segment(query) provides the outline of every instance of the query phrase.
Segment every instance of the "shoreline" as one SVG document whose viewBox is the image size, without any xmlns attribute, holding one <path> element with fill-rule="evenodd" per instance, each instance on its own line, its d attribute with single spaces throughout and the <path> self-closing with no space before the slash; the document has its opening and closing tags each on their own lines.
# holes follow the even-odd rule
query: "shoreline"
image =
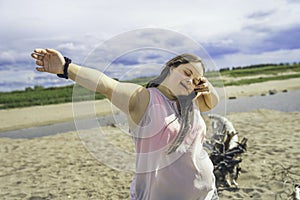
<svg viewBox="0 0 300 200">
<path fill-rule="evenodd" d="M 116 108 L 112 108 L 111 103 L 106 99 L 94 101 L 60 104 L 20 108 L 0 110 L 0 132 L 15 130 L 39 126 L 49 125 L 59 123 L 74 121 L 74 116 L 77 119 L 94 116 L 105 116 L 113 113 L 118 112 Z M 222 88 L 216 88 L 217 92 L 219 93 L 220 99 L 227 99 L 232 97 L 236 98 L 248 96 L 262 96 L 262 94 L 268 95 L 269 90 L 277 90 L 278 93 L 284 90 L 292 91 L 293 90 L 299 90 L 300 88 L 299 81 L 300 83 L 300 77 L 295 79 L 291 79 L 278 81 L 271 81 L 240 86 L 229 86 Z M 76 112 L 72 109 L 76 106 Z"/>
<path fill-rule="evenodd" d="M 296 90 L 273 95 L 263 96 L 241 97 L 234 99 L 229 100 L 221 99 L 219 103 L 215 108 L 208 112 L 203 112 L 201 116 L 205 117 L 209 114 L 217 114 L 222 115 L 225 117 L 233 113 L 237 114 L 242 113 L 240 114 L 251 112 L 276 112 L 276 111 L 284 113 L 300 113 L 300 102 L 294 100 L 300 98 L 300 90 Z M 108 126 L 117 127 L 121 126 L 128 130 L 126 117 L 122 112 L 117 111 L 112 114 L 102 115 L 104 116 L 87 115 L 84 117 L 80 118 L 77 116 L 69 121 L 65 122 L 59 122 L 47 125 L 42 125 L 25 128 L 18 129 L 16 130 L 0 131 L 0 137 L 5 137 L 15 139 L 29 139 L 54 135 L 59 133 L 63 133 L 72 131 L 85 130 L 93 128 L 102 127 Z"/>
<path fill-rule="evenodd" d="M 74 120 L 75 115 L 74 113 L 73 106 L 75 106 L 82 111 L 80 114 L 75 114 L 78 119 L 87 117 L 91 115 L 91 113 L 84 110 L 84 108 L 88 108 L 92 107 L 95 108 L 94 113 L 97 116 L 104 116 L 112 114 L 112 112 L 117 112 L 115 108 L 112 108 L 111 103 L 106 99 L 102 100 L 92 101 L 72 103 L 56 104 L 52 105 L 36 106 L 31 107 L 19 108 L 0 110 L 0 132 L 21 129 L 39 126 L 51 125 L 51 124 L 67 122 Z M 75 112 L 78 113 L 78 111 Z"/>
<path fill-rule="evenodd" d="M 268 95 L 271 90 L 279 92 L 281 92 L 285 90 L 289 91 L 298 90 L 300 89 L 300 78 L 295 78 L 293 79 L 282 80 L 272 81 L 268 81 L 260 83 L 255 83 L 247 85 L 235 86 L 226 86 L 223 88 L 216 88 L 216 89 L 219 94 L 221 98 L 227 98 L 234 97 L 239 98 L 237 97 L 252 96 L 257 96 Z"/>
</svg>

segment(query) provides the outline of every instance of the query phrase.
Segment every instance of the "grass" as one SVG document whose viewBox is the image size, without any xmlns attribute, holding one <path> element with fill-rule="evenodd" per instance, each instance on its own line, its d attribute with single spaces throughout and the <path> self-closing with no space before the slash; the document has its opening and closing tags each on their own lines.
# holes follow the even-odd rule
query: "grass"
<svg viewBox="0 0 300 200">
<path fill-rule="evenodd" d="M 274 65 L 258 67 L 248 68 L 242 69 L 228 70 L 222 71 L 220 72 L 222 76 L 237 77 L 255 76 L 260 75 L 277 75 L 284 72 L 300 72 L 300 64 L 295 64 L 291 65 Z"/>
<path fill-rule="evenodd" d="M 248 84 L 264 82 L 268 81 L 277 80 L 284 80 L 294 78 L 300 78 L 300 73 L 298 74 L 283 75 L 279 76 L 263 77 L 248 79 L 244 79 L 236 81 L 228 82 L 229 83 L 224 83 L 224 86 L 239 85 L 244 85 Z"/>
<path fill-rule="evenodd" d="M 42 86 L 36 86 L 33 88 L 27 88 L 23 91 L 4 92 L 0 92 L 0 109 L 34 106 L 37 105 L 45 105 L 62 103 L 73 102 L 71 101 L 97 100 L 105 98 L 102 94 L 96 93 L 93 92 L 76 85 L 76 95 L 73 95 L 73 84 L 68 86 L 60 87 L 43 88 Z M 273 80 L 283 80 L 293 78 L 300 78 L 300 63 L 295 63 L 291 65 L 287 64 L 254 66 L 243 68 L 237 68 L 233 70 L 220 70 L 220 72 L 216 71 L 207 71 L 206 76 L 215 87 L 235 85 L 242 85 Z M 145 86 L 153 77 L 141 77 L 143 78 L 137 78 L 129 81 L 127 81 Z M 232 79 L 229 83 L 222 80 L 222 77 L 228 77 Z M 269 75 L 266 77 L 249 78 L 249 76 L 257 76 L 259 75 Z M 293 72 L 293 73 L 282 75 L 278 75 L 286 72 Z"/>
<path fill-rule="evenodd" d="M 2 92 L 0 94 L 0 109 L 14 108 L 21 107 L 25 107 L 39 105 L 45 105 L 63 103 L 72 102 L 73 85 L 69 85 L 71 86 L 58 87 L 44 88 L 40 86 L 36 86 L 35 88 L 26 88 L 25 91 Z M 91 96 L 91 92 L 87 90 L 82 88 L 80 91 L 80 95 L 76 95 L 76 101 L 90 100 Z M 94 99 L 102 99 L 105 97 L 101 94 L 97 93 Z"/>
</svg>

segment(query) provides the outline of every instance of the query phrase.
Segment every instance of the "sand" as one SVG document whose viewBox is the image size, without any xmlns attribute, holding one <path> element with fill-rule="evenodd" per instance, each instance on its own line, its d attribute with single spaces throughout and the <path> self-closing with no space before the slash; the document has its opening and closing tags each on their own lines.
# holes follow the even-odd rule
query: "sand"
<svg viewBox="0 0 300 200">
<path fill-rule="evenodd" d="M 247 85 L 237 86 L 227 86 L 223 88 L 217 88 L 217 90 L 221 98 L 238 97 L 245 96 L 264 95 L 268 95 L 269 91 L 271 90 L 275 90 L 278 92 L 285 90 L 291 91 L 300 89 L 300 78 L 293 78 L 295 79 L 281 80 L 273 81 L 269 81 L 261 83 L 255 83 Z"/>
<path fill-rule="evenodd" d="M 299 184 L 300 180 L 300 149 L 299 151 L 300 141 L 299 137 L 300 127 L 299 123 L 300 119 L 300 112 L 289 113 L 267 110 L 257 110 L 257 111 L 242 113 L 232 113 L 227 116 L 232 122 L 237 130 L 239 131 L 239 136 L 248 138 L 248 148 L 247 153 L 243 156 L 243 160 L 241 164 L 242 171 L 238 181 L 240 190 L 234 191 L 221 191 L 220 195 L 221 199 L 265 199 L 272 200 L 280 196 L 284 197 L 284 195 L 291 194 L 293 190 L 294 184 Z M 285 199 L 289 198 L 281 198 Z"/>
<path fill-rule="evenodd" d="M 97 159 L 90 153 L 76 132 L 69 132 L 46 137 L 31 139 L 18 139 L 0 138 L 0 199 L 125 199 L 129 199 L 129 189 L 133 172 L 113 169 Z M 239 190 L 227 190 L 219 191 L 220 199 L 264 199 L 268 200 L 279 199 L 286 199 L 293 193 L 293 184 L 300 184 L 300 154 L 299 150 L 300 142 L 299 136 L 300 128 L 300 112 L 282 112 L 270 110 L 256 110 L 251 112 L 237 113 L 229 113 L 227 116 L 239 132 L 239 138 L 248 137 L 248 148 L 247 153 L 243 155 L 243 160 L 241 164 L 242 171 L 238 180 Z M 47 124 L 70 120 L 73 116 L 72 104 L 57 105 L 5 110 L 0 110 L 0 126 L 2 131 Z M 123 135 L 115 139 L 112 144 L 122 146 L 126 149 L 132 149 L 133 145 L 130 137 L 123 134 L 118 127 L 103 127 L 109 133 Z M 96 115 L 107 115 L 111 109 L 105 100 L 96 102 L 97 108 Z M 243 90 L 243 95 L 256 95 L 251 90 L 227 88 L 225 92 L 236 95 Z M 259 88 L 265 90 L 274 89 L 275 83 L 261 83 Z M 283 81 L 278 85 L 285 85 L 284 89 L 299 89 L 294 86 L 289 87 L 289 82 L 293 85 L 294 79 L 290 81 Z M 100 151 L 100 156 L 111 159 L 103 147 Z M 85 117 L 84 113 L 79 117 Z"/>
</svg>

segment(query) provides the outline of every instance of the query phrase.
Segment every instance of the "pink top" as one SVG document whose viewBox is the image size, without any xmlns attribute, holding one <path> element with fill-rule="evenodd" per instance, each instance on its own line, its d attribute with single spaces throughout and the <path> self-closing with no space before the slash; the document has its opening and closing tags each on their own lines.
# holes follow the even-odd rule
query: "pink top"
<svg viewBox="0 0 300 200">
<path fill-rule="evenodd" d="M 167 154 L 169 148 L 179 131 L 180 127 L 176 102 L 168 99 L 156 88 L 148 88 L 150 95 L 150 101 L 147 109 L 137 128 L 133 132 L 133 136 L 136 148 L 136 173 L 133 178 L 131 186 L 131 199 L 146 200 L 198 200 L 211 199 L 215 186 L 215 179 L 213 173 L 213 165 L 208 155 L 202 146 L 206 131 L 206 127 L 203 119 L 197 106 L 194 101 L 194 121 L 181 145 L 177 149 L 175 153 Z"/>
</svg>

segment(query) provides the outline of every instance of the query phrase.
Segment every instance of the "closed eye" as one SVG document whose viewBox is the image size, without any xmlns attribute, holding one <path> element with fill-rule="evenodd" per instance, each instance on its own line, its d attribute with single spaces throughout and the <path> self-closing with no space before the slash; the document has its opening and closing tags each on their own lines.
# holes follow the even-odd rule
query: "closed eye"
<svg viewBox="0 0 300 200">
<path fill-rule="evenodd" d="M 186 71 L 184 71 L 185 75 L 189 77 L 192 75 L 190 72 Z"/>
</svg>

